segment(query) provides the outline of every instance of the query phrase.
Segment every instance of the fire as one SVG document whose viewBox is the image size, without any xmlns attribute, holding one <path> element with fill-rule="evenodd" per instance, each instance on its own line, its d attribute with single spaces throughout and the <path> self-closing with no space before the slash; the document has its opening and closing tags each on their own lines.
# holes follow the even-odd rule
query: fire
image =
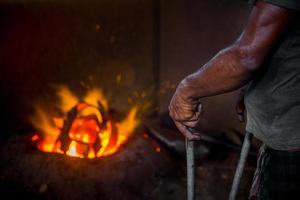
<svg viewBox="0 0 300 200">
<path fill-rule="evenodd" d="M 57 95 L 61 101 L 57 106 L 62 114 L 60 116 L 56 115 L 52 115 L 40 106 L 35 106 L 35 114 L 31 117 L 31 121 L 40 134 L 32 136 L 31 140 L 36 143 L 39 150 L 46 152 L 50 152 L 69 155 L 68 156 L 83 158 L 92 158 L 112 155 L 117 152 L 121 145 L 125 143 L 134 132 L 139 123 L 137 116 L 138 110 L 139 110 L 137 106 L 133 106 L 122 121 L 115 121 L 110 114 L 107 100 L 100 89 L 91 89 L 83 99 L 81 100 L 66 87 L 64 86 L 58 88 Z"/>
</svg>

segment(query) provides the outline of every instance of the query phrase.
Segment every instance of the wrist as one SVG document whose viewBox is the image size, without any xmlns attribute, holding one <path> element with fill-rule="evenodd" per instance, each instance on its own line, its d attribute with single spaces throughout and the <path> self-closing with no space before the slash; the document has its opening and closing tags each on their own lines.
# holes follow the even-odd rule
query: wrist
<svg viewBox="0 0 300 200">
<path fill-rule="evenodd" d="M 199 97 L 196 96 L 195 86 L 192 85 L 194 85 L 191 77 L 189 76 L 185 78 L 180 82 L 180 84 L 178 86 L 178 91 L 182 94 L 183 98 L 187 99 L 188 100 L 192 100 Z"/>
</svg>

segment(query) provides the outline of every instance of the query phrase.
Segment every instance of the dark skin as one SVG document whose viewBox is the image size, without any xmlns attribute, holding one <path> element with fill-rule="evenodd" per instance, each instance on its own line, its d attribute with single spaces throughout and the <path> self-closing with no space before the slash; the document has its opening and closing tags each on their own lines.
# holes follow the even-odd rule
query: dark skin
<svg viewBox="0 0 300 200">
<path fill-rule="evenodd" d="M 202 108 L 200 101 L 201 98 L 220 94 L 233 91 L 240 88 L 245 85 L 254 78 L 255 72 L 262 67 L 262 63 L 273 47 L 278 43 L 288 27 L 290 23 L 295 17 L 294 11 L 263 2 L 258 2 L 252 11 L 246 27 L 241 35 L 235 43 L 221 51 L 207 63 L 197 71 L 183 79 L 179 84 L 173 96 L 169 106 L 169 113 L 178 128 L 183 134 L 187 138 L 191 140 L 197 140 L 201 138 L 200 133 L 196 133 L 192 134 L 187 127 L 195 127 L 199 120 Z M 242 120 L 244 111 L 243 98 L 241 97 L 236 108 L 238 114 Z"/>
</svg>

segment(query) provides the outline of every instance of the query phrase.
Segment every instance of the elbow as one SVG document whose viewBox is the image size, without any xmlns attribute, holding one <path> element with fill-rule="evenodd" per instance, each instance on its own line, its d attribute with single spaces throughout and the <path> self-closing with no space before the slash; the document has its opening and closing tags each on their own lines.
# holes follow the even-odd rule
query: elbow
<svg viewBox="0 0 300 200">
<path fill-rule="evenodd" d="M 247 74 L 251 74 L 257 71 L 261 68 L 261 66 L 263 59 L 261 52 L 259 52 L 254 48 L 250 46 L 244 46 L 236 45 L 232 48 L 234 48 L 236 60 L 237 61 L 241 71 Z"/>
<path fill-rule="evenodd" d="M 252 74 L 259 70 L 261 68 L 261 64 L 260 63 L 256 58 L 251 57 L 249 58 L 245 58 L 240 61 L 240 65 L 242 69 L 242 71 L 243 71 L 248 74 Z"/>
</svg>

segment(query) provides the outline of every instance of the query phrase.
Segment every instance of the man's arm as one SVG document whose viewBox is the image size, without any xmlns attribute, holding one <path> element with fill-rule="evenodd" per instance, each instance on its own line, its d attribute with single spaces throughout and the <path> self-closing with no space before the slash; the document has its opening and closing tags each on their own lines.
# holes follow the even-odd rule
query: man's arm
<svg viewBox="0 0 300 200">
<path fill-rule="evenodd" d="M 253 78 L 254 72 L 260 68 L 261 64 L 272 48 L 280 39 L 283 34 L 286 30 L 294 15 L 294 11 L 267 3 L 262 2 L 258 2 L 252 11 L 247 25 L 244 31 L 240 37 L 235 43 L 221 51 L 199 70 L 183 79 L 178 86 L 169 106 L 170 116 L 174 119 L 177 126 L 187 137 L 197 139 L 187 132 L 185 126 L 193 127 L 198 120 L 199 116 L 199 112 L 197 112 L 199 102 L 199 98 L 216 95 L 235 90 L 243 86 Z"/>
</svg>

